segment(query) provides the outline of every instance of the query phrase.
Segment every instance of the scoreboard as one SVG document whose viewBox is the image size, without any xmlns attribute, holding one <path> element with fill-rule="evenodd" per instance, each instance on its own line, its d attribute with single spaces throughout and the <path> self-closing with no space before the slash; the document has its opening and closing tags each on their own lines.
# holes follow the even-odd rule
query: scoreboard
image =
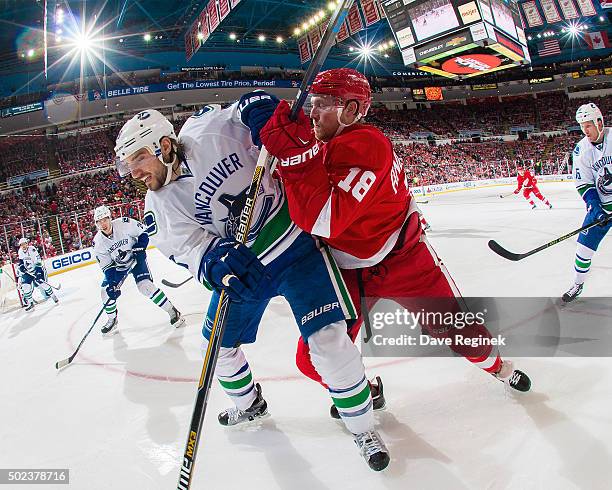
<svg viewBox="0 0 612 490">
<path fill-rule="evenodd" d="M 403 58 L 404 64 L 421 70 L 451 78 L 468 78 L 524 64 L 530 63 L 527 42 L 516 0 L 382 0 L 381 3 Z"/>
</svg>

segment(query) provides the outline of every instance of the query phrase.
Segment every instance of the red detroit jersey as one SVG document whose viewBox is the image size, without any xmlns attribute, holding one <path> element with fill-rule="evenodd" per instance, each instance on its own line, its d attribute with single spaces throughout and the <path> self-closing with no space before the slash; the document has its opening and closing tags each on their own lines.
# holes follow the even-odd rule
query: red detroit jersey
<svg viewBox="0 0 612 490">
<path fill-rule="evenodd" d="M 537 179 L 533 176 L 529 170 L 526 170 L 522 176 L 519 174 L 517 177 L 518 189 L 521 189 L 521 187 L 530 188 L 536 187 Z"/>
<path fill-rule="evenodd" d="M 278 169 L 283 179 L 287 193 L 291 217 L 301 229 L 323 238 L 334 249 L 334 257 L 342 268 L 357 268 L 376 264 L 390 252 L 407 217 L 411 197 L 409 193 L 403 165 L 394 154 L 391 142 L 377 129 L 368 125 L 356 124 L 346 128 L 328 143 L 320 143 L 299 162 L 282 162 Z"/>
</svg>

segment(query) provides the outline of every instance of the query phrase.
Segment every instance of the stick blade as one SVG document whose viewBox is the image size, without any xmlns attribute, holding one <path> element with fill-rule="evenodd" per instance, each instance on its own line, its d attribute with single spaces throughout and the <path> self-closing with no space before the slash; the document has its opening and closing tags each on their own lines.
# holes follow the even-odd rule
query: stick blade
<svg viewBox="0 0 612 490">
<path fill-rule="evenodd" d="M 66 359 L 56 362 L 55 366 L 57 370 L 60 370 L 70 364 L 70 358 L 66 358 Z"/>
<path fill-rule="evenodd" d="M 498 243 L 494 240 L 489 240 L 488 245 L 491 250 L 502 257 L 512 261 L 517 261 L 522 259 L 524 254 L 517 254 L 509 251 L 503 247 Z"/>
</svg>

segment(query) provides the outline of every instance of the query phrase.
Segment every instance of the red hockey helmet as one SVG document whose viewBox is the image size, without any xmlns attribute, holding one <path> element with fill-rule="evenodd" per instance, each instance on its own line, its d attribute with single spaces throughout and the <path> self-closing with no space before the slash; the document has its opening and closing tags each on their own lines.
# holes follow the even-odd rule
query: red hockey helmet
<svg viewBox="0 0 612 490">
<path fill-rule="evenodd" d="M 371 89 L 367 78 L 361 73 L 353 69 L 344 68 L 326 70 L 318 74 L 313 81 L 310 93 L 314 95 L 331 95 L 345 100 L 356 100 L 360 102 L 360 114 L 364 117 L 367 113 L 371 103 Z"/>
</svg>

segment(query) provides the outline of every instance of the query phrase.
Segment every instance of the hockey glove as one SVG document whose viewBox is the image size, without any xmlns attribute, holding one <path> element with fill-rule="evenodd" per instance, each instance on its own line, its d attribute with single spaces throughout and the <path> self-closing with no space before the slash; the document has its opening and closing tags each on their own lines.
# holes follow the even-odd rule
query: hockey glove
<svg viewBox="0 0 612 490">
<path fill-rule="evenodd" d="M 272 115 L 279 102 L 278 98 L 261 90 L 257 90 L 243 95 L 239 101 L 238 110 L 242 123 L 246 125 L 250 130 L 253 143 L 260 148 L 262 144 L 260 137 L 260 132 Z"/>
<path fill-rule="evenodd" d="M 108 284 L 106 288 L 106 292 L 110 300 L 116 301 L 115 300 L 121 295 L 121 291 L 117 284 Z"/>
<path fill-rule="evenodd" d="M 591 223 L 602 220 L 608 217 L 607 213 L 603 209 L 599 197 L 594 189 L 590 189 L 583 196 L 587 206 L 587 211 L 586 222 Z M 604 227 L 609 223 L 607 221 L 598 225 Z"/>
<path fill-rule="evenodd" d="M 134 254 L 138 256 L 138 254 L 146 254 L 146 249 L 148 245 L 149 241 L 149 238 L 148 233 L 145 232 L 140 235 L 134 245 L 133 249 L 138 249 L 134 251 Z"/>
<path fill-rule="evenodd" d="M 224 290 L 231 300 L 237 302 L 252 300 L 256 298 L 260 283 L 263 277 L 264 266 L 249 248 L 229 238 L 224 238 L 211 250 L 203 258 L 199 274 L 212 286 L 218 291 Z"/>
<path fill-rule="evenodd" d="M 291 109 L 288 103 L 284 100 L 280 102 L 273 115 L 261 131 L 261 140 L 269 153 L 275 157 L 281 159 L 281 165 L 291 165 L 293 161 L 291 157 L 299 157 L 305 153 L 317 143 L 311 125 L 310 120 L 305 114 L 303 110 L 298 111 L 298 115 L 296 121 L 291 121 L 289 117 Z M 302 163 L 302 158 L 296 158 L 294 163 Z"/>
</svg>

